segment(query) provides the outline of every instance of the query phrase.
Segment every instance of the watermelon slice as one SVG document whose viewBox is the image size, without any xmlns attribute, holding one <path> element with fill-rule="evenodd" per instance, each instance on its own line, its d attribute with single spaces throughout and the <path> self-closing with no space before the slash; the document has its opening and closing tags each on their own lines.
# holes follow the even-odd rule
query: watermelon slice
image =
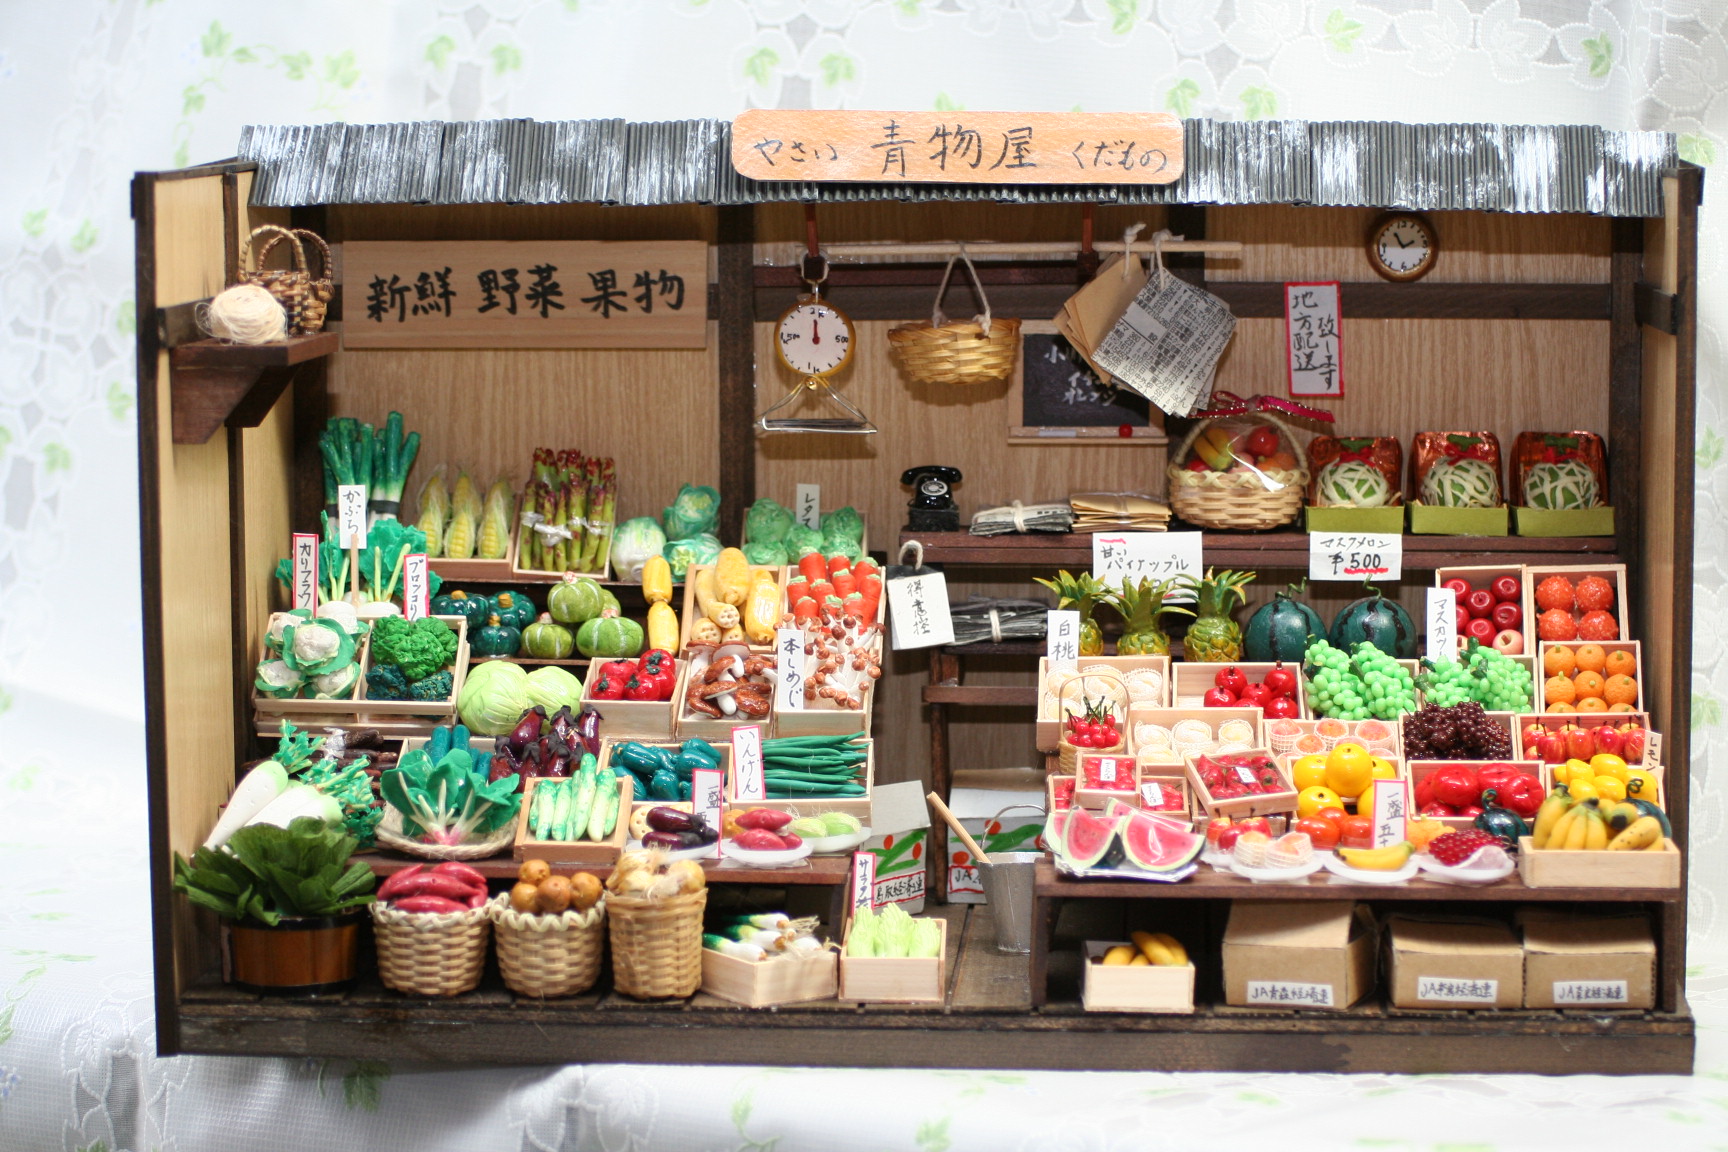
<svg viewBox="0 0 1728 1152">
<path fill-rule="evenodd" d="M 1182 868 L 1198 856 L 1205 843 L 1204 837 L 1187 830 L 1178 822 L 1156 814 L 1124 806 L 1120 813 L 1113 813 L 1117 822 L 1117 834 L 1129 864 L 1146 871 L 1169 872 Z"/>
<path fill-rule="evenodd" d="M 1122 859 L 1122 851 L 1117 833 L 1120 819 L 1102 817 L 1083 808 L 1069 809 L 1058 839 L 1059 853 L 1072 867 L 1085 869 L 1112 867 Z"/>
</svg>

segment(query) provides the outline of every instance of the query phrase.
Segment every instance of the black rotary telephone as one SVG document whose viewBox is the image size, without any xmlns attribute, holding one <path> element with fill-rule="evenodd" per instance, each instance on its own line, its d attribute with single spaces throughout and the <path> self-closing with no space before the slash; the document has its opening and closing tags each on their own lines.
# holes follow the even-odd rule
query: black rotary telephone
<svg viewBox="0 0 1728 1152">
<path fill-rule="evenodd" d="M 929 465 L 910 468 L 902 474 L 901 483 L 915 489 L 909 507 L 907 531 L 958 531 L 960 527 L 958 509 L 951 493 L 952 487 L 962 481 L 962 474 L 958 469 L 948 466 Z"/>
</svg>

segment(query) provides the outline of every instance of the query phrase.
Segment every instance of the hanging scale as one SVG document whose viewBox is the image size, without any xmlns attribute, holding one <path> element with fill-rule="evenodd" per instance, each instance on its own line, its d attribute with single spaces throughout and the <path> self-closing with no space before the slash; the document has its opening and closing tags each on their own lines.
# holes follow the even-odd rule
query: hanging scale
<svg viewBox="0 0 1728 1152">
<path fill-rule="evenodd" d="M 775 332 L 775 350 L 780 361 L 803 378 L 802 382 L 760 416 L 757 425 L 763 432 L 814 432 L 844 434 L 869 434 L 878 431 L 865 415 L 835 390 L 831 378 L 851 362 L 856 341 L 854 326 L 845 313 L 821 298 L 821 286 L 827 276 L 828 262 L 822 257 L 820 275 L 810 278 L 808 264 L 805 271 L 810 290 L 779 318 Z M 795 406 L 806 391 L 812 392 L 817 402 L 842 412 L 843 416 L 774 416 L 777 412 Z"/>
</svg>

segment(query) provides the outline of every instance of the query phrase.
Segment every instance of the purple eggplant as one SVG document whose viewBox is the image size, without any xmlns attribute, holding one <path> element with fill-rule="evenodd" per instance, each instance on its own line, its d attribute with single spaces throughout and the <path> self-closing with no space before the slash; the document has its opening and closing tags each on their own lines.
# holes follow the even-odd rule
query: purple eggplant
<svg viewBox="0 0 1728 1152">
<path fill-rule="evenodd" d="M 601 719 L 600 714 L 591 708 L 585 706 L 577 719 L 576 728 L 577 736 L 584 751 L 591 755 L 598 756 L 601 742 L 600 733 Z"/>
<path fill-rule="evenodd" d="M 576 721 L 569 706 L 565 704 L 551 718 L 551 726 L 554 733 L 568 745 L 572 744 L 576 739 Z"/>
<path fill-rule="evenodd" d="M 682 838 L 684 834 L 676 832 L 652 830 L 645 834 L 642 839 L 644 848 L 659 847 L 674 851 L 682 849 L 685 845 Z"/>
<path fill-rule="evenodd" d="M 506 739 L 515 755 L 522 756 L 529 746 L 540 738 L 547 716 L 546 709 L 541 705 L 535 705 L 520 717 L 518 723 Z"/>
<path fill-rule="evenodd" d="M 696 826 L 694 814 L 679 809 L 662 806 L 657 806 L 649 811 L 646 818 L 648 825 L 656 831 L 667 832 L 682 832 L 695 830 Z"/>
</svg>

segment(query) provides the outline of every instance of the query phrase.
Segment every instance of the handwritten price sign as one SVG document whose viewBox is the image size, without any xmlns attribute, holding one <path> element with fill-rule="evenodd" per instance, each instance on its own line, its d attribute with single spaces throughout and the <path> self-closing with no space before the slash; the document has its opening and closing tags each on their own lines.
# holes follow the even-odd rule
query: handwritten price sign
<svg viewBox="0 0 1728 1152">
<path fill-rule="evenodd" d="M 759 726 L 738 726 L 732 730 L 733 764 L 737 797 L 740 801 L 757 801 L 766 799 L 761 730 Z"/>
<path fill-rule="evenodd" d="M 1333 580 L 1358 581 L 1366 579 L 1399 580 L 1402 575 L 1402 535 L 1394 533 L 1313 533 L 1309 534 L 1310 554 L 1309 576 L 1311 580 Z"/>
</svg>

